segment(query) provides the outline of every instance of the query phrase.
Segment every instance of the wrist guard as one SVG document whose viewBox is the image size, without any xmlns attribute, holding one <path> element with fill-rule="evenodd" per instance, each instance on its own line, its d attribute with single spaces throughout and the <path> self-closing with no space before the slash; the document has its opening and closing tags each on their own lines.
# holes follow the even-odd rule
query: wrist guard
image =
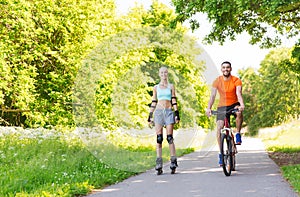
<svg viewBox="0 0 300 197">
<path fill-rule="evenodd" d="M 176 118 L 177 115 L 177 120 L 180 120 L 179 111 L 177 110 L 174 112 Z"/>
<path fill-rule="evenodd" d="M 148 118 L 148 122 L 151 122 L 151 118 L 153 117 L 153 112 L 150 112 Z"/>
</svg>

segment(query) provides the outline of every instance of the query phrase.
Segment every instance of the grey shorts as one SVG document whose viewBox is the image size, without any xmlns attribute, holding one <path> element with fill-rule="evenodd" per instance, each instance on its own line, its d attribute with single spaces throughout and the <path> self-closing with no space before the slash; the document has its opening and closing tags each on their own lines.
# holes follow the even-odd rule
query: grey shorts
<svg viewBox="0 0 300 197">
<path fill-rule="evenodd" d="M 154 123 L 157 124 L 164 126 L 172 124 L 176 123 L 175 122 L 174 111 L 173 113 L 172 109 L 156 109 L 154 113 Z"/>
<path fill-rule="evenodd" d="M 236 106 L 240 106 L 240 103 L 239 102 L 235 103 L 229 106 L 218 107 L 217 110 L 220 112 L 225 112 L 223 113 L 221 113 L 217 115 L 217 120 L 224 120 L 226 115 L 228 122 L 229 120 L 229 125 L 230 123 L 230 116 L 233 115 L 236 119 L 236 114 L 232 114 L 230 115 L 225 113 L 227 111 L 233 110 Z"/>
</svg>

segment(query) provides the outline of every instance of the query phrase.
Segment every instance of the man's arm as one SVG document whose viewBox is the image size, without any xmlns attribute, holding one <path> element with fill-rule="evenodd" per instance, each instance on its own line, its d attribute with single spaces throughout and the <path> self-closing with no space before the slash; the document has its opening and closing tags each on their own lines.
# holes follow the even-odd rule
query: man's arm
<svg viewBox="0 0 300 197">
<path fill-rule="evenodd" d="M 245 107 L 242 95 L 242 86 L 237 86 L 236 89 L 236 93 L 238 100 L 238 101 L 240 104 L 239 110 L 242 111 L 243 111 Z"/>
<path fill-rule="evenodd" d="M 211 115 L 211 108 L 214 103 L 217 92 L 217 89 L 213 87 L 211 90 L 211 94 L 210 99 L 208 103 L 208 106 L 206 110 L 206 114 L 209 118 Z"/>
</svg>

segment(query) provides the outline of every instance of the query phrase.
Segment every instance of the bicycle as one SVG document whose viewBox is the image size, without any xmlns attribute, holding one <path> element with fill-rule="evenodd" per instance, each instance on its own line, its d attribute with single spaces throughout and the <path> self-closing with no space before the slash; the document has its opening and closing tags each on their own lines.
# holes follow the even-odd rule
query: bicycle
<svg viewBox="0 0 300 197">
<path fill-rule="evenodd" d="M 221 138 L 220 149 L 222 160 L 222 164 L 223 171 L 226 176 L 230 176 L 232 171 L 235 171 L 236 163 L 236 158 L 237 150 L 236 145 L 239 145 L 235 143 L 233 131 L 230 124 L 230 120 L 228 120 L 226 115 L 230 115 L 235 113 L 239 111 L 238 109 L 231 109 L 233 110 L 225 111 L 212 111 L 212 115 L 223 114 L 225 114 L 224 122 L 224 126 L 221 130 Z"/>
</svg>

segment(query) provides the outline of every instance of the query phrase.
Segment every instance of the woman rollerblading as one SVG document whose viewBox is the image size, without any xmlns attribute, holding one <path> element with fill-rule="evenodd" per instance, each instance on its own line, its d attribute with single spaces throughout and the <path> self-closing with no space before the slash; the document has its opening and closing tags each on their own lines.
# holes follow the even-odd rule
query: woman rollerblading
<svg viewBox="0 0 300 197">
<path fill-rule="evenodd" d="M 159 176 L 162 172 L 163 163 L 162 162 L 162 152 L 163 132 L 163 128 L 165 125 L 167 136 L 167 140 L 169 145 L 171 160 L 171 174 L 175 173 L 176 166 L 178 167 L 177 163 L 175 146 L 174 142 L 173 133 L 173 128 L 175 123 L 179 123 L 180 119 L 177 104 L 177 100 L 175 92 L 175 88 L 174 85 L 168 82 L 168 70 L 166 67 L 162 67 L 159 69 L 160 83 L 154 86 L 153 91 L 153 95 L 148 120 L 149 126 L 154 122 L 157 139 L 156 149 L 157 157 L 155 170 L 156 169 Z M 173 113 L 172 107 L 175 111 Z"/>
</svg>

